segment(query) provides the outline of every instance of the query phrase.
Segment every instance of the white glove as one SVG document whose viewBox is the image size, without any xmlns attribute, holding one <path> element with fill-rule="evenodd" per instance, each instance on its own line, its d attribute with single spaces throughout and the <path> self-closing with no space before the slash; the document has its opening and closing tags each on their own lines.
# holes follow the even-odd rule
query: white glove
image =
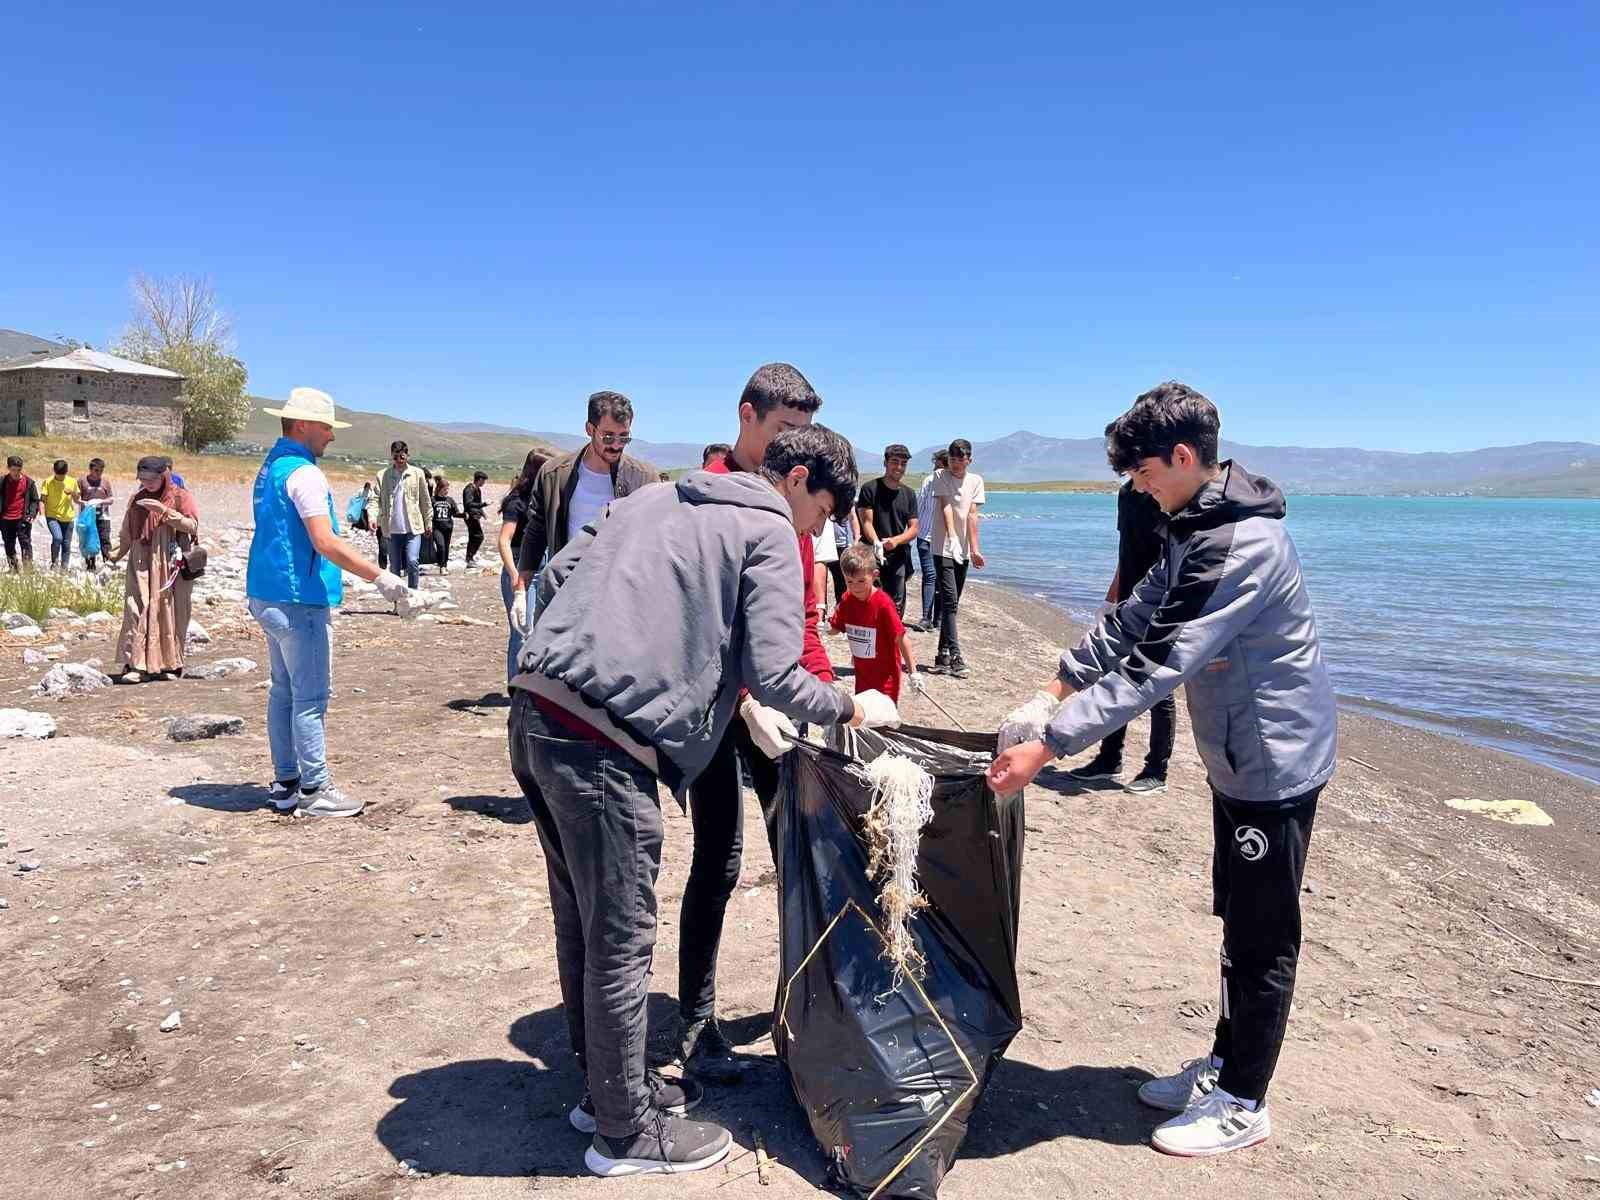
<svg viewBox="0 0 1600 1200">
<path fill-rule="evenodd" d="M 1006 717 L 999 728 L 997 753 L 1002 753 L 1014 745 L 1042 739 L 1044 730 L 1062 703 L 1048 692 L 1039 689 L 1029 700 Z"/>
<path fill-rule="evenodd" d="M 373 581 L 384 599 L 393 602 L 398 602 L 407 594 L 408 588 L 404 581 L 388 571 L 381 571 Z"/>
<path fill-rule="evenodd" d="M 912 673 L 907 676 L 907 681 L 909 686 L 912 690 L 920 695 L 926 695 L 928 690 L 926 680 L 921 671 Z"/>
<path fill-rule="evenodd" d="M 525 631 L 527 627 L 528 609 L 528 595 L 525 589 L 520 591 L 514 591 L 510 612 L 511 623 L 519 631 Z"/>
<path fill-rule="evenodd" d="M 757 747 L 770 758 L 776 759 L 791 750 L 799 736 L 798 729 L 786 715 L 775 709 L 762 705 L 748 696 L 742 703 L 739 710 Z"/>
<path fill-rule="evenodd" d="M 854 699 L 863 714 L 862 726 L 866 728 L 893 727 L 900 724 L 901 718 L 895 703 L 886 695 L 874 689 L 855 694 Z"/>
<path fill-rule="evenodd" d="M 887 552 L 881 539 L 872 542 L 875 558 L 880 567 L 886 562 Z"/>
</svg>

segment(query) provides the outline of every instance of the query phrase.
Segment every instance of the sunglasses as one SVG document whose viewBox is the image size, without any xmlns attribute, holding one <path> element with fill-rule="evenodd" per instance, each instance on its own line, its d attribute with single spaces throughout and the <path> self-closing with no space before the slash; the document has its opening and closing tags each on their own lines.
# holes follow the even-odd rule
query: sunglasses
<svg viewBox="0 0 1600 1200">
<path fill-rule="evenodd" d="M 598 439 L 603 445 L 612 446 L 625 446 L 633 440 L 631 436 L 624 434 L 620 435 L 616 434 L 605 433 L 598 435 Z"/>
</svg>

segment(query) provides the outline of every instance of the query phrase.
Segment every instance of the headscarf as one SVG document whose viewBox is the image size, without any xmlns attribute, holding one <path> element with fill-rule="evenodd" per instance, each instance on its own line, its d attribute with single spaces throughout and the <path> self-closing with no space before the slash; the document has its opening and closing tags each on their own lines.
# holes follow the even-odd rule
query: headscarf
<svg viewBox="0 0 1600 1200">
<path fill-rule="evenodd" d="M 139 504 L 140 499 L 155 499 L 168 508 L 174 509 L 186 518 L 198 520 L 198 510 L 192 496 L 184 489 L 175 484 L 170 473 L 171 461 L 161 456 L 146 456 L 138 461 L 137 471 L 143 473 L 159 470 L 161 474 L 154 491 L 141 479 L 139 489 L 130 501 L 130 532 L 133 538 L 145 545 L 150 545 L 161 518 L 159 514 Z"/>
</svg>

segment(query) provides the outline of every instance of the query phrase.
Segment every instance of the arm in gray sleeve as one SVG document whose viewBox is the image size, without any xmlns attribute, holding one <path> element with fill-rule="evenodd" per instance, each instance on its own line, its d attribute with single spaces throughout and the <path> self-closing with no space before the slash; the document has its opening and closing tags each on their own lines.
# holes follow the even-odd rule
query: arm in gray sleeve
<svg viewBox="0 0 1600 1200">
<path fill-rule="evenodd" d="M 812 676 L 799 662 L 804 637 L 803 584 L 796 536 L 791 526 L 775 522 L 745 563 L 740 582 L 740 611 L 745 629 L 741 663 L 741 683 L 759 703 L 771 706 L 796 720 L 838 725 L 855 714 L 852 700 L 834 687 Z"/>
<path fill-rule="evenodd" d="M 1093 627 L 1076 646 L 1063 652 L 1057 676 L 1074 691 L 1083 691 L 1129 658 L 1141 638 L 1145 636 L 1153 616 L 1163 602 L 1167 588 L 1166 560 L 1164 555 L 1136 587 L 1128 599 L 1101 616 Z"/>
<path fill-rule="evenodd" d="M 1264 601 L 1265 563 L 1248 561 L 1233 552 L 1231 537 L 1216 537 L 1192 545 L 1162 603 L 1150 618 L 1145 633 L 1124 662 L 1063 704 L 1045 731 L 1044 740 L 1056 757 L 1078 754 L 1149 709 L 1200 670 L 1258 614 Z"/>
<path fill-rule="evenodd" d="M 585 527 L 576 538 L 572 539 L 560 552 L 546 563 L 539 582 L 532 624 L 536 624 L 538 617 L 548 605 L 593 542 L 596 534 L 592 527 Z M 526 554 L 527 541 L 525 536 L 523 549 Z"/>
</svg>

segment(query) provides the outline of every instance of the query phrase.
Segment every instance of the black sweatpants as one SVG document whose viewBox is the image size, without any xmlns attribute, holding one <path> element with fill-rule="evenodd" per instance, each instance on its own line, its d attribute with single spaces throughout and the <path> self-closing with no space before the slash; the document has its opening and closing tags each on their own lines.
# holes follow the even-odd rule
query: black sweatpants
<svg viewBox="0 0 1600 1200">
<path fill-rule="evenodd" d="M 3 542 L 5 554 L 11 569 L 16 570 L 18 566 L 18 549 L 23 564 L 32 564 L 31 523 L 23 518 L 16 520 L 0 520 L 0 538 Z"/>
<path fill-rule="evenodd" d="M 906 599 L 907 579 L 913 568 L 912 554 L 909 545 L 902 545 L 888 552 L 880 569 L 880 585 L 895 605 L 900 617 L 904 618 Z"/>
<path fill-rule="evenodd" d="M 689 806 L 694 838 L 691 862 L 680 911 L 679 984 L 680 1015 L 688 1023 L 714 1016 L 716 966 L 727 906 L 740 874 L 743 844 L 743 807 L 741 765 L 760 801 L 768 826 L 769 846 L 773 844 L 772 822 L 779 778 L 778 766 L 754 745 L 744 721 L 736 715 L 709 764 L 689 789 Z"/>
<path fill-rule="evenodd" d="M 465 521 L 468 533 L 467 543 L 465 551 L 465 561 L 473 562 L 484 541 L 483 524 L 481 518 L 467 517 Z"/>
<path fill-rule="evenodd" d="M 968 562 L 937 555 L 935 559 L 938 582 L 938 595 L 940 619 L 940 633 L 935 662 L 955 664 L 963 661 L 958 638 L 957 619 L 960 598 L 968 572 Z"/>
<path fill-rule="evenodd" d="M 1175 743 L 1176 710 L 1174 694 L 1169 694 L 1150 709 L 1150 741 L 1143 772 L 1165 776 Z M 1123 726 L 1102 740 L 1100 752 L 1121 760 L 1126 740 L 1127 726 Z"/>
<path fill-rule="evenodd" d="M 432 530 L 435 553 L 435 561 L 441 569 L 446 568 L 448 564 L 450 544 L 453 532 L 453 522 L 447 522 L 435 521 Z"/>
<path fill-rule="evenodd" d="M 1220 1008 L 1212 1053 L 1223 1060 L 1217 1086 L 1244 1100 L 1264 1100 L 1280 1052 L 1290 1013 L 1301 941 L 1300 891 L 1320 788 L 1279 805 L 1241 803 L 1213 792 L 1214 847 L 1213 866 L 1214 913 L 1223 920 Z"/>
</svg>

